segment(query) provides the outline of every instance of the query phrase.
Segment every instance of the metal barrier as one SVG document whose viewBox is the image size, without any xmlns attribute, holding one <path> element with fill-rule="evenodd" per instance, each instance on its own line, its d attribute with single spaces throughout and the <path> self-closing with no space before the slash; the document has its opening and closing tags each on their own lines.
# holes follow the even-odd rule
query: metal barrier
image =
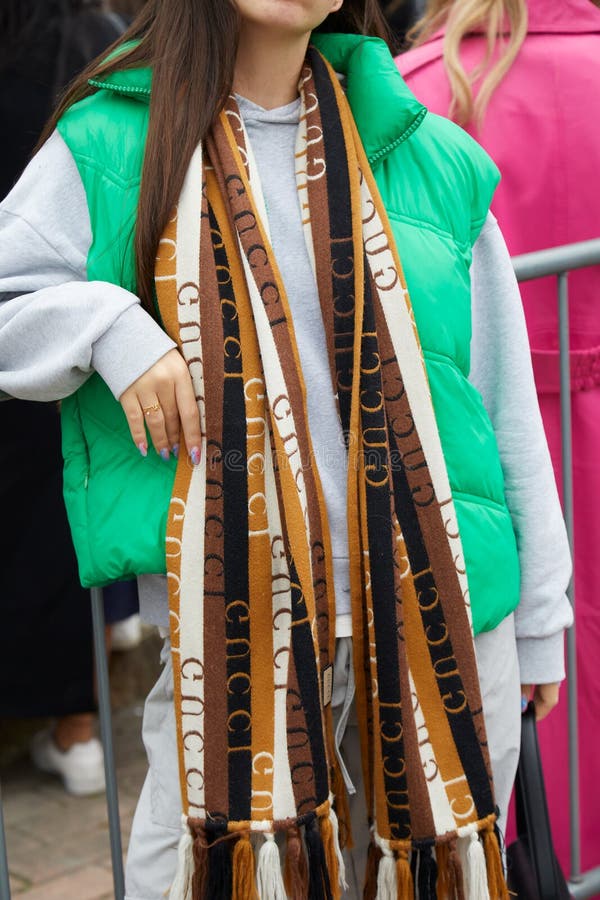
<svg viewBox="0 0 600 900">
<path fill-rule="evenodd" d="M 519 282 L 557 275 L 559 326 L 561 429 L 564 515 L 572 554 L 573 550 L 573 495 L 568 304 L 568 271 L 600 264 L 600 239 L 553 248 L 512 258 L 514 269 Z M 105 761 L 106 791 L 115 900 L 124 900 L 124 882 L 118 796 L 112 734 L 109 678 L 104 633 L 104 612 L 101 588 L 91 590 L 100 725 Z M 600 866 L 582 874 L 581 864 L 577 704 L 576 636 L 574 627 L 567 633 L 567 658 L 569 726 L 571 859 L 570 891 L 575 900 L 586 900 L 600 891 Z M 0 792 L 0 900 L 11 900 L 1 798 Z M 574 579 L 567 591 L 575 612 Z"/>
<path fill-rule="evenodd" d="M 570 384 L 568 271 L 600 264 L 600 239 L 567 245 L 514 257 L 513 264 L 517 279 L 521 282 L 553 275 L 557 277 L 559 336 L 561 431 L 563 510 L 572 555 L 574 559 L 573 473 L 572 467 L 571 395 Z M 581 867 L 581 835 L 579 793 L 579 778 L 576 635 L 574 626 L 567 632 L 567 683 L 569 742 L 569 803 L 571 870 L 569 887 L 574 900 L 585 900 L 600 892 L 600 865 L 582 874 Z M 574 577 L 567 592 L 575 613 Z"/>
<path fill-rule="evenodd" d="M 2 807 L 2 796 L 0 787 L 0 900 L 10 900 L 10 886 L 6 847 L 4 825 Z"/>
<path fill-rule="evenodd" d="M 105 626 L 102 588 L 92 588 L 91 593 L 98 700 L 100 726 L 104 757 L 108 819 L 115 900 L 124 900 L 124 881 L 122 847 L 115 760 L 114 756 L 108 663 L 105 639 Z"/>
</svg>

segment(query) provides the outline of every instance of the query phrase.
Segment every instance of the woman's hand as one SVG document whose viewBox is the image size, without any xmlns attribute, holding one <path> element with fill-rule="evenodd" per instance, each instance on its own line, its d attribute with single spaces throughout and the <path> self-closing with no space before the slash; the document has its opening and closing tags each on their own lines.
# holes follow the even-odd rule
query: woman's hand
<svg viewBox="0 0 600 900">
<path fill-rule="evenodd" d="M 182 431 L 187 450 L 193 464 L 197 465 L 200 460 L 201 435 L 199 414 L 192 383 L 186 362 L 177 350 L 173 349 L 167 353 L 127 389 L 119 398 L 127 419 L 133 440 L 142 455 L 146 457 L 148 449 L 146 425 L 156 450 L 164 460 L 168 460 L 171 452 L 178 457 L 180 436 Z"/>
<path fill-rule="evenodd" d="M 534 689 L 532 685 L 521 685 L 521 692 L 523 700 L 533 699 L 536 713 L 536 721 L 540 721 L 551 712 L 558 703 L 560 687 L 560 682 L 536 685 Z M 531 696 L 533 688 L 533 697 Z"/>
</svg>

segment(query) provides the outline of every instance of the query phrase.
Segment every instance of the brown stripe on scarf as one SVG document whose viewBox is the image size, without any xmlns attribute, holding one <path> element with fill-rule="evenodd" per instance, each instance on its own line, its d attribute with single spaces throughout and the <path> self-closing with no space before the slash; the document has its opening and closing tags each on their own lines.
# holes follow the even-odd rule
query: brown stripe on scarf
<svg viewBox="0 0 600 900">
<path fill-rule="evenodd" d="M 404 743 L 406 755 L 407 777 L 411 817 L 411 828 L 414 839 L 430 838 L 435 832 L 435 827 L 431 807 L 429 802 L 426 781 L 419 748 L 423 735 L 418 732 L 415 720 L 413 703 L 416 701 L 411 689 L 408 670 L 411 662 L 408 652 L 406 633 L 407 608 L 417 599 L 411 577 L 403 571 L 400 552 L 403 545 L 400 529 L 396 515 L 393 510 L 394 544 L 394 575 L 398 637 L 398 651 L 400 663 L 401 694 L 403 698 L 403 726 L 407 719 L 407 726 L 403 730 Z M 410 712 L 405 708 L 410 703 Z M 439 712 L 444 712 L 440 707 Z"/>
<path fill-rule="evenodd" d="M 205 511 L 204 586 L 204 646 L 226 646 L 225 575 L 223 484 L 222 418 L 223 414 L 223 320 L 216 265 L 223 265 L 223 241 L 217 221 L 206 197 L 211 194 L 210 183 L 214 178 L 211 172 L 206 172 L 206 191 L 203 200 L 201 242 L 213 252 L 201 254 L 200 282 L 201 286 L 201 322 L 211 322 L 211 339 L 203 341 L 203 353 L 206 394 L 206 433 L 211 436 L 207 443 L 206 454 L 207 469 Z M 227 721 L 227 696 L 228 684 L 226 658 L 224 654 L 205 655 L 205 696 L 211 699 L 205 706 L 204 749 L 206 770 L 218 773 L 205 784 L 206 808 L 211 815 L 226 816 L 229 807 L 228 770 L 223 764 L 228 752 Z M 217 264 L 217 253 L 222 255 Z"/>
<path fill-rule="evenodd" d="M 419 741 L 428 742 L 431 747 L 430 761 L 423 769 L 424 777 L 429 780 L 439 773 L 444 783 L 453 782 L 464 774 L 460 759 L 456 750 L 439 691 L 437 681 L 429 662 L 429 653 L 426 633 L 424 631 L 416 592 L 411 579 L 407 579 L 407 585 L 403 598 L 404 624 L 409 664 L 426 724 L 426 734 L 418 732 Z M 398 552 L 399 557 L 408 569 L 410 565 L 404 540 L 400 537 Z M 415 837 L 419 839 L 431 835 L 431 831 L 424 833 L 415 827 Z M 452 795 L 451 788 L 449 801 L 460 799 Z"/>
</svg>

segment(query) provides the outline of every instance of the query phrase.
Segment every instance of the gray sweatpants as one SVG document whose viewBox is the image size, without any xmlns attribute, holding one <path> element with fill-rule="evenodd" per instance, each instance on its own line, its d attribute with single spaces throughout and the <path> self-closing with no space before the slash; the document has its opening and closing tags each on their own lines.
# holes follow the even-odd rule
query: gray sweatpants
<svg viewBox="0 0 600 900">
<path fill-rule="evenodd" d="M 164 669 L 146 701 L 143 724 L 143 738 L 148 757 L 149 767 L 135 814 L 129 845 L 126 870 L 126 900 L 164 900 L 174 875 L 181 824 L 180 794 L 173 703 L 173 683 L 169 643 L 167 639 L 161 655 Z M 475 644 L 497 803 L 501 809 L 500 829 L 504 831 L 506 812 L 518 761 L 520 738 L 520 685 L 513 617 L 509 616 L 495 630 L 478 635 Z M 347 769 L 348 778 L 357 788 L 349 798 L 355 843 L 353 851 L 345 851 L 349 889 L 345 896 L 357 900 L 362 896 L 362 881 L 369 837 L 366 825 L 366 811 L 363 793 L 360 787 L 361 773 L 359 738 L 351 701 L 353 686 L 350 671 L 351 661 L 347 639 L 339 641 L 336 662 L 336 681 L 333 702 L 341 753 Z"/>
</svg>

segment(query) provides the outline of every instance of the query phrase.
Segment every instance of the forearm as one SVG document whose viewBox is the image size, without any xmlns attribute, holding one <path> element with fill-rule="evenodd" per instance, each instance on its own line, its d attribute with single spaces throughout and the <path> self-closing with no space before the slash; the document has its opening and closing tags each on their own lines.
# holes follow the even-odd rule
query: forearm
<svg viewBox="0 0 600 900">
<path fill-rule="evenodd" d="M 495 431 L 505 482 L 505 494 L 517 541 L 521 571 L 521 599 L 514 615 L 522 681 L 534 683 L 557 681 L 564 677 L 563 632 L 572 622 L 572 612 L 565 594 L 571 572 L 569 548 L 536 394 L 523 311 L 509 256 L 495 220 L 490 217 L 475 247 L 472 267 L 473 325 L 471 381 L 481 394 Z"/>
<path fill-rule="evenodd" d="M 117 398 L 134 381 L 175 345 L 140 306 L 136 296 L 114 285 L 101 282 L 77 282 L 73 281 L 0 303 L 0 390 L 11 396 L 37 400 L 55 400 L 72 394 L 96 369 Z"/>
</svg>

